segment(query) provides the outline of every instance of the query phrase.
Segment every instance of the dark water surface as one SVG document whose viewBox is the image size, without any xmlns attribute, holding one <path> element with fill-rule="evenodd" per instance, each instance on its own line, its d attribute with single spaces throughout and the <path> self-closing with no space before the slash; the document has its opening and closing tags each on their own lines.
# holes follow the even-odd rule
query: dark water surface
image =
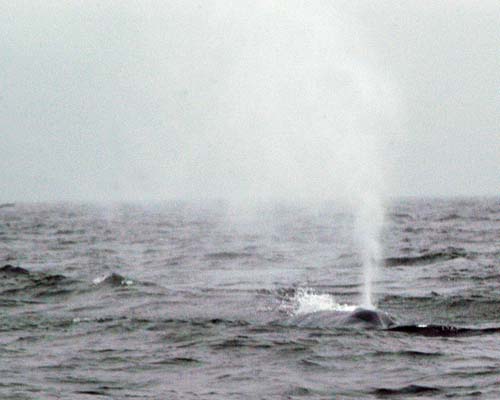
<svg viewBox="0 0 500 400">
<path fill-rule="evenodd" d="M 397 201 L 389 207 L 384 240 L 385 264 L 379 272 L 375 296 L 379 307 L 402 325 L 432 324 L 477 329 L 463 335 L 445 334 L 425 335 L 410 329 L 400 331 L 330 323 L 329 315 L 342 313 L 343 305 L 358 305 L 362 288 L 361 268 L 352 234 L 352 216 L 332 206 L 268 206 L 245 213 L 219 202 L 201 206 L 176 202 L 152 206 L 124 205 L 113 207 L 61 204 L 20 204 L 0 208 L 0 355 L 0 399 L 184 399 L 477 398 L 500 399 L 500 334 L 494 328 L 500 327 L 500 199 L 475 199 L 471 200 L 425 200 Z"/>
</svg>

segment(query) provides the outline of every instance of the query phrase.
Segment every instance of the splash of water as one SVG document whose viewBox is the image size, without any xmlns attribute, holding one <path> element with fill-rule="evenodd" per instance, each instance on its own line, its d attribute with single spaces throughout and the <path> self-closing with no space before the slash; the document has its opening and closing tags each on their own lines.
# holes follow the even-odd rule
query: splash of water
<svg viewBox="0 0 500 400">
<path fill-rule="evenodd" d="M 326 294 L 317 294 L 314 290 L 307 288 L 299 288 L 291 299 L 282 305 L 282 309 L 289 312 L 294 315 L 300 315 L 323 311 L 331 311 L 350 312 L 355 310 L 358 306 L 354 305 L 342 304 L 336 302 L 332 295 Z"/>
</svg>

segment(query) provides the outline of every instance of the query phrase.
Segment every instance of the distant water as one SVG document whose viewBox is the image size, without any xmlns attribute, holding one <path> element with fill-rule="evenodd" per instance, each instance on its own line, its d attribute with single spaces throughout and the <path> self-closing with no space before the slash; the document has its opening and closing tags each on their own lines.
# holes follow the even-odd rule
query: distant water
<svg viewBox="0 0 500 400">
<path fill-rule="evenodd" d="M 351 312 L 361 300 L 362 271 L 351 235 L 353 217 L 334 206 L 268 206 L 249 212 L 238 211 L 222 203 L 204 204 L 168 203 L 154 206 L 122 205 L 113 207 L 67 204 L 19 204 L 0 207 L 0 399 L 200 399 L 461 398 L 500 398 L 500 335 L 493 328 L 473 335 L 422 335 L 415 332 L 329 324 L 329 315 Z M 482 329 L 500 327 L 500 199 L 477 199 L 473 200 L 424 200 L 398 201 L 388 208 L 388 225 L 384 232 L 385 265 L 374 288 L 378 307 L 402 325 L 442 324 L 462 328 Z"/>
</svg>

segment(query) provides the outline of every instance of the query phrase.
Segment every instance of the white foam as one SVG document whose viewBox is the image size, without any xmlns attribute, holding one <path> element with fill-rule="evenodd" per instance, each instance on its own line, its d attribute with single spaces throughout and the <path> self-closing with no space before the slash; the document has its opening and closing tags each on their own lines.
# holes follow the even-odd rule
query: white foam
<svg viewBox="0 0 500 400">
<path fill-rule="evenodd" d="M 73 318 L 72 323 L 74 324 L 78 324 L 82 322 L 89 322 L 90 320 L 89 318 L 85 318 L 75 317 L 77 318 Z"/>
<path fill-rule="evenodd" d="M 350 312 L 355 310 L 359 306 L 355 305 L 341 304 L 336 302 L 333 296 L 326 294 L 317 294 L 311 289 L 299 288 L 291 300 L 291 305 L 288 306 L 293 314 L 298 315 L 307 314 L 322 311 L 331 311 Z"/>
<path fill-rule="evenodd" d="M 98 285 L 102 283 L 107 277 L 107 275 L 102 275 L 104 276 L 96 277 L 93 281 L 92 280 L 93 284 Z"/>
</svg>

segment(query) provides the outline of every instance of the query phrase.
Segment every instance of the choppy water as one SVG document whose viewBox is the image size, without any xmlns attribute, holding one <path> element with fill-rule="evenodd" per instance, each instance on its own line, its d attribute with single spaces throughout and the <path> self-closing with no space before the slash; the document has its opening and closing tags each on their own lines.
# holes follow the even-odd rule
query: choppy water
<svg viewBox="0 0 500 400">
<path fill-rule="evenodd" d="M 349 312 L 360 300 L 362 276 L 357 253 L 351 237 L 352 217 L 334 207 L 268 206 L 245 214 L 220 203 L 197 206 L 181 203 L 148 206 L 32 205 L 24 204 L 0 208 L 0 268 L 0 292 L 0 399 L 66 398 L 71 399 L 230 399 L 431 398 L 500 398 L 500 334 L 493 328 L 500 327 L 500 199 L 472 200 L 419 200 L 395 202 L 388 210 L 388 224 L 384 236 L 385 261 L 376 288 L 377 306 L 402 324 L 435 324 L 486 330 L 468 331 L 464 335 L 440 334 L 433 335 L 330 323 L 329 315 Z"/>
</svg>

